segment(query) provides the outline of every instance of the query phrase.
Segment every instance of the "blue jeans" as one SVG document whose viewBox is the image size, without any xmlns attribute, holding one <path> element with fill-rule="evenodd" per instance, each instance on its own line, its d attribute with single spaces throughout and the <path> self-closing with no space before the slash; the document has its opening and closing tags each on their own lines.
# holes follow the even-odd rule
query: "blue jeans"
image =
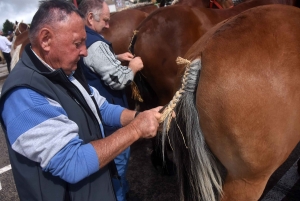
<svg viewBox="0 0 300 201">
<path fill-rule="evenodd" d="M 114 161 L 116 165 L 119 176 L 120 176 L 120 180 L 115 178 L 112 179 L 114 188 L 117 198 L 118 201 L 126 201 L 126 194 L 129 190 L 129 186 L 128 182 L 126 178 L 126 174 L 127 172 L 130 154 L 130 147 L 129 147 L 126 149 L 114 159 Z"/>
</svg>

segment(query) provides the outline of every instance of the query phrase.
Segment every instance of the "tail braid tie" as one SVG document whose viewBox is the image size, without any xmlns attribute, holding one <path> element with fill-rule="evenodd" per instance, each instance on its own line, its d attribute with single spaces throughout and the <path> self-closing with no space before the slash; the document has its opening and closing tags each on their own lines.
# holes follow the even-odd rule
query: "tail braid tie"
<svg viewBox="0 0 300 201">
<path fill-rule="evenodd" d="M 169 103 L 165 110 L 164 110 L 160 119 L 160 122 L 164 122 L 166 119 L 167 123 L 167 131 L 169 130 L 172 117 L 172 114 L 176 105 L 180 99 L 182 95 L 185 91 L 184 89 L 186 84 L 190 68 L 190 63 L 192 63 L 188 60 L 180 57 L 177 57 L 176 62 L 178 65 L 185 64 L 186 69 L 185 70 L 184 76 L 183 76 L 181 88 L 176 92 L 173 98 Z"/>
</svg>

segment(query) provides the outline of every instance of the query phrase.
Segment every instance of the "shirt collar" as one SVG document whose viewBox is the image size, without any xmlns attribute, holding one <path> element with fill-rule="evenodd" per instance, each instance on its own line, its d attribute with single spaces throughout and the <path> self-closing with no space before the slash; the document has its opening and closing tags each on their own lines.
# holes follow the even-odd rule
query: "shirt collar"
<svg viewBox="0 0 300 201">
<path fill-rule="evenodd" d="M 55 71 L 55 69 L 53 68 L 42 59 L 37 55 L 31 47 L 30 45 L 30 48 L 37 58 L 51 71 Z"/>
</svg>

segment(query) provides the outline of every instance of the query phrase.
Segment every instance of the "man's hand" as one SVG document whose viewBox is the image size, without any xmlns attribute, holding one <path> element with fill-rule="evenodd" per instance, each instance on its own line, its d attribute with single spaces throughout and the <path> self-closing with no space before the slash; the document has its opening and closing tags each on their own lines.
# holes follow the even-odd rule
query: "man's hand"
<svg viewBox="0 0 300 201">
<path fill-rule="evenodd" d="M 143 63 L 140 57 L 136 57 L 129 62 L 129 66 L 127 67 L 131 68 L 132 72 L 133 70 L 133 72 L 135 76 L 136 72 L 140 71 L 143 67 Z"/>
<path fill-rule="evenodd" d="M 163 107 L 159 106 L 161 107 L 152 108 L 154 109 L 149 110 L 139 113 L 137 117 L 130 123 L 133 129 L 135 129 L 139 136 L 139 138 L 152 138 L 156 136 L 157 130 L 159 126 L 159 120 L 161 117 L 161 113 L 159 113 L 159 110 Z"/>
<path fill-rule="evenodd" d="M 134 57 L 131 53 L 127 52 L 125 52 L 125 53 L 117 55 L 116 56 L 118 60 L 122 62 L 123 61 L 128 61 L 128 62 L 132 60 Z"/>
</svg>

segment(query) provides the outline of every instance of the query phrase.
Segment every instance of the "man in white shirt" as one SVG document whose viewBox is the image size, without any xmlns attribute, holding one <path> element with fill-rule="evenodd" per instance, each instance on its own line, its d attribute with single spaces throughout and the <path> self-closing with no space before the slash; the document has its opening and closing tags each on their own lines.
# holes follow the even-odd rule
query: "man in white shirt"
<svg viewBox="0 0 300 201">
<path fill-rule="evenodd" d="M 12 43 L 5 37 L 4 38 L 3 33 L 4 32 L 0 31 L 0 50 L 1 50 L 6 61 L 7 65 L 8 72 L 10 72 L 11 56 L 10 54 L 11 48 Z"/>
</svg>

